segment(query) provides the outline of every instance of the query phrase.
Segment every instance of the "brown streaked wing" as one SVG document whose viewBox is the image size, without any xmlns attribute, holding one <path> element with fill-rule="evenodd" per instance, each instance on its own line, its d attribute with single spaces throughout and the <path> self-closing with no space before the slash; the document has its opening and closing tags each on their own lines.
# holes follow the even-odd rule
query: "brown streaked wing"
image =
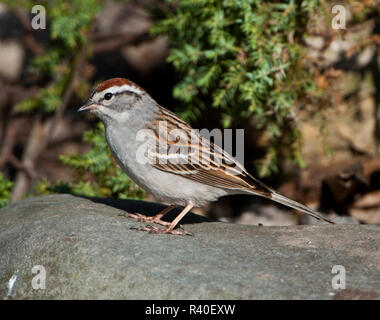
<svg viewBox="0 0 380 320">
<path fill-rule="evenodd" d="M 201 183 L 220 188 L 246 191 L 250 192 L 254 191 L 264 195 L 270 195 L 272 191 L 270 188 L 254 178 L 248 173 L 244 171 L 236 175 L 230 174 L 227 172 L 225 164 L 223 164 L 218 167 L 212 166 L 208 168 L 199 164 L 192 163 L 182 164 L 174 164 L 169 162 L 165 164 L 155 163 L 152 165 L 157 169 L 179 175 L 185 178 L 193 180 Z"/>
<path fill-rule="evenodd" d="M 242 165 L 238 162 L 229 154 L 219 147 L 193 131 L 192 135 L 196 134 L 200 143 L 193 145 L 193 148 L 197 148 L 200 156 L 195 160 L 189 155 L 185 163 L 172 163 L 169 158 L 165 164 L 156 161 L 153 165 L 157 169 L 179 175 L 192 180 L 215 187 L 242 191 L 255 192 L 265 195 L 271 195 L 272 189 L 250 175 Z M 167 121 L 167 127 L 169 132 L 173 129 L 179 129 L 187 131 L 192 129 L 189 125 L 179 118 L 173 113 L 161 107 L 162 113 L 157 117 L 156 121 Z M 179 143 L 168 138 L 166 142 L 167 148 L 166 154 L 168 154 L 169 148 L 175 144 L 180 146 Z M 200 144 L 207 148 L 200 148 Z M 158 127 L 152 125 L 152 129 Z M 188 133 L 189 138 L 191 134 Z M 187 145 L 182 146 L 187 147 Z"/>
</svg>

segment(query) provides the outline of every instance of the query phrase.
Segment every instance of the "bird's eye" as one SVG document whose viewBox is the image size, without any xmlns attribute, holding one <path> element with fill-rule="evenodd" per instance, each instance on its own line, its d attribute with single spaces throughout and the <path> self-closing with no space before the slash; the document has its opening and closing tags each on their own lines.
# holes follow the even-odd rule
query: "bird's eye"
<svg viewBox="0 0 380 320">
<path fill-rule="evenodd" d="M 110 100 L 112 97 L 112 93 L 107 93 L 104 95 L 104 99 L 106 100 Z"/>
</svg>

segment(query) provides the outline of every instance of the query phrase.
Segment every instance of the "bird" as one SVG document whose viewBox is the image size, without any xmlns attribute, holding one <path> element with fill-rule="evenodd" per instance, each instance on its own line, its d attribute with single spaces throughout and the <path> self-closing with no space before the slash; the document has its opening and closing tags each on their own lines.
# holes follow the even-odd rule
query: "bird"
<svg viewBox="0 0 380 320">
<path fill-rule="evenodd" d="M 86 111 L 92 113 L 103 122 L 105 129 L 105 136 L 112 154 L 116 161 L 124 172 L 139 186 L 151 194 L 159 201 L 169 204 L 167 208 L 153 216 L 148 216 L 137 213 L 128 213 L 128 216 L 143 222 L 158 224 L 164 227 L 158 227 L 148 224 L 135 229 L 155 234 L 192 235 L 181 227 L 177 226 L 181 219 L 194 207 L 201 207 L 210 202 L 216 201 L 223 196 L 237 194 L 246 194 L 260 196 L 274 201 L 297 210 L 313 217 L 331 223 L 335 223 L 326 218 L 320 213 L 282 195 L 253 176 L 232 156 L 220 147 L 201 135 L 177 115 L 157 103 L 146 90 L 130 80 L 123 78 L 111 78 L 101 83 L 94 88 L 86 102 L 79 108 L 78 112 Z M 183 207 L 182 211 L 170 222 L 162 220 L 163 216 L 176 207 Z"/>
</svg>

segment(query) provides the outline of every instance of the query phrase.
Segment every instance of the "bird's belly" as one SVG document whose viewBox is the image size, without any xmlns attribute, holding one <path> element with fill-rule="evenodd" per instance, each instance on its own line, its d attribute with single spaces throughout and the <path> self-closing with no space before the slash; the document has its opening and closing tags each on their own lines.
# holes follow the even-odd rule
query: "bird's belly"
<svg viewBox="0 0 380 320">
<path fill-rule="evenodd" d="M 106 132 L 106 137 L 112 153 L 118 163 L 124 172 L 138 185 L 143 189 L 150 193 L 160 201 L 166 202 L 170 204 L 179 205 L 183 206 L 190 201 L 196 206 L 201 206 L 209 202 L 217 200 L 218 198 L 229 193 L 225 190 L 202 184 L 192 180 L 170 173 L 159 170 L 154 167 L 149 163 L 143 163 L 137 160 L 136 154 L 139 146 L 137 143 L 125 144 L 125 140 L 119 139 L 117 135 L 112 135 L 111 131 Z"/>
<path fill-rule="evenodd" d="M 198 182 L 190 180 L 174 174 L 164 172 L 153 167 L 147 164 L 137 172 L 145 172 L 138 175 L 129 162 L 120 164 L 124 172 L 137 184 L 142 188 L 153 195 L 157 200 L 171 204 L 183 206 L 189 201 L 195 205 L 193 206 L 202 206 L 209 202 L 216 201 L 218 198 L 227 194 L 225 190 L 220 189 L 198 183 Z"/>
</svg>

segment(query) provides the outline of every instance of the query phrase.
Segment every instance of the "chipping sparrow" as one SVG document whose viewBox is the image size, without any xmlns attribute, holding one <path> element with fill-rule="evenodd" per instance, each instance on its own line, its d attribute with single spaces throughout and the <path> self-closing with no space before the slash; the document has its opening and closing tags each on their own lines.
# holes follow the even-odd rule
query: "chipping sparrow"
<svg viewBox="0 0 380 320">
<path fill-rule="evenodd" d="M 299 203 L 284 197 L 252 176 L 230 155 L 197 133 L 185 122 L 173 113 L 159 105 L 146 91 L 131 81 L 123 78 L 113 78 L 102 83 L 95 88 L 87 101 L 78 111 L 89 111 L 101 119 L 105 126 L 106 138 L 112 153 L 118 163 L 125 173 L 137 184 L 160 200 L 172 204 L 168 208 L 152 217 L 136 214 L 128 214 L 140 221 L 157 223 L 166 227 L 158 228 L 148 225 L 137 229 L 154 233 L 166 233 L 184 235 L 189 233 L 175 228 L 179 221 L 195 206 L 201 206 L 228 194 L 249 194 L 258 195 L 275 201 L 310 215 L 318 219 L 333 223 L 318 213 Z M 176 206 L 185 206 L 180 214 L 170 223 L 160 218 Z M 141 132 L 146 132 L 148 152 L 143 152 L 144 157 L 138 156 L 138 151 L 142 144 L 138 137 Z M 178 137 L 170 140 L 170 132 L 176 130 L 195 140 L 178 143 Z M 167 152 L 176 144 L 185 149 L 191 148 L 192 152 L 183 154 Z M 159 127 L 160 123 L 165 123 L 169 134 L 162 136 Z"/>
</svg>

